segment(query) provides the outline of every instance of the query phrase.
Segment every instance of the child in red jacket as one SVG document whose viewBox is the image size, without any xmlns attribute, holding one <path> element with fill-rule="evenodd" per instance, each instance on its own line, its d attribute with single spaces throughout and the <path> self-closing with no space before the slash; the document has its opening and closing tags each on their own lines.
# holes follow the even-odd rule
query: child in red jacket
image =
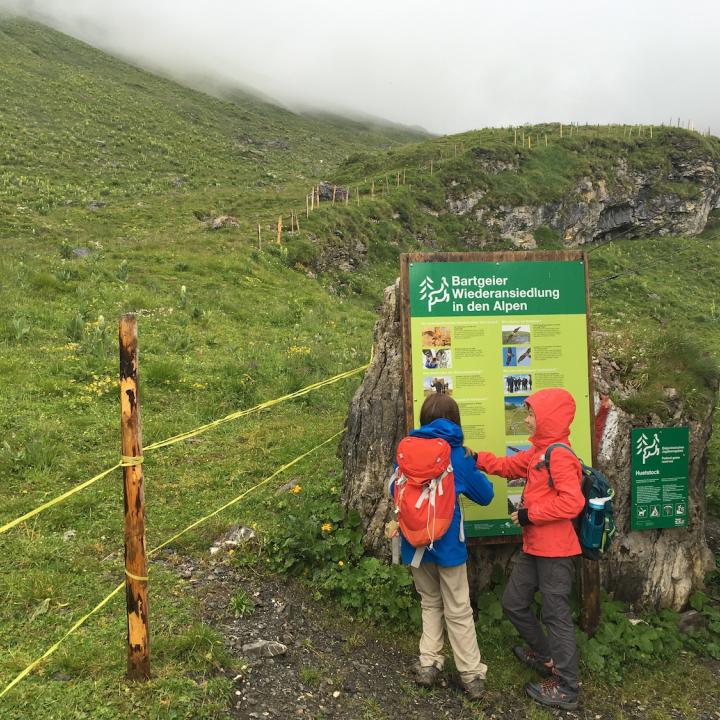
<svg viewBox="0 0 720 720">
<path fill-rule="evenodd" d="M 569 601 L 574 571 L 574 557 L 580 555 L 581 548 L 572 522 L 586 504 L 581 489 L 581 468 L 579 460 L 570 452 L 557 448 L 552 455 L 552 486 L 544 462 L 544 451 L 553 443 L 569 444 L 570 427 L 575 414 L 575 403 L 569 392 L 559 388 L 549 388 L 533 393 L 526 401 L 528 412 L 525 422 L 530 432 L 531 447 L 512 456 L 500 457 L 488 452 L 478 452 L 477 466 L 488 473 L 508 478 L 527 477 L 520 508 L 511 514 L 511 520 L 522 528 L 523 547 L 516 560 L 503 599 L 504 612 L 530 647 L 516 646 L 512 650 L 520 660 L 547 677 L 542 682 L 525 684 L 528 695 L 542 704 L 565 709 L 576 709 L 578 702 L 578 655 Z M 530 608 L 537 589 L 542 595 L 542 619 L 547 630 L 547 636 Z"/>
</svg>

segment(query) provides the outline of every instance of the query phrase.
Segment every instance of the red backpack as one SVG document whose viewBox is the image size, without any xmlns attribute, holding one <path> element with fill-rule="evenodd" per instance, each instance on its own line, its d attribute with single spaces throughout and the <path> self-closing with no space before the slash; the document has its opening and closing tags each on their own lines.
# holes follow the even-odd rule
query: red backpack
<svg viewBox="0 0 720 720">
<path fill-rule="evenodd" d="M 407 436 L 399 443 L 397 451 L 397 468 L 393 476 L 394 486 L 393 496 L 396 516 L 403 537 L 415 548 L 433 547 L 433 542 L 445 534 L 452 522 L 456 503 L 454 476 L 451 460 L 451 447 L 446 441 L 438 438 L 426 438 Z"/>
</svg>

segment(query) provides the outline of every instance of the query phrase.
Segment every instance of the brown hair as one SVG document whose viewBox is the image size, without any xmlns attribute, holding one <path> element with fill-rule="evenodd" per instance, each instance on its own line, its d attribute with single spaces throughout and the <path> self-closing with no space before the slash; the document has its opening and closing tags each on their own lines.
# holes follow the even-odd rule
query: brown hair
<svg viewBox="0 0 720 720">
<path fill-rule="evenodd" d="M 422 406 L 420 414 L 420 425 L 426 425 L 437 419 L 444 418 L 449 420 L 460 426 L 460 411 L 457 403 L 453 398 L 446 394 L 442 393 L 434 393 L 426 398 Z"/>
</svg>

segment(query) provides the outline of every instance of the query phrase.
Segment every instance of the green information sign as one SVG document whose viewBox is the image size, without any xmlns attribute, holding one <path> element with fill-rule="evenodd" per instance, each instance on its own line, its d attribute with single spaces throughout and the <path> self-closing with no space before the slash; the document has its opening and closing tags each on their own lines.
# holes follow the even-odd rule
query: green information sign
<svg viewBox="0 0 720 720">
<path fill-rule="evenodd" d="M 689 429 L 685 427 L 666 428 L 634 428 L 631 435 L 632 451 L 631 471 L 632 507 L 631 530 L 641 530 L 660 528 L 685 527 L 688 523 L 688 477 L 689 455 Z"/>
<path fill-rule="evenodd" d="M 443 255 L 441 261 L 428 255 L 410 256 L 406 263 L 404 295 L 410 318 L 405 318 L 405 350 L 410 353 L 413 423 L 418 426 L 420 409 L 426 397 L 434 393 L 448 393 L 458 402 L 467 447 L 508 456 L 530 447 L 526 425 L 524 401 L 534 390 L 560 386 L 572 393 L 578 409 L 571 430 L 571 441 L 578 455 L 592 461 L 587 328 L 586 267 L 582 253 L 522 253 L 485 254 L 476 262 L 477 255 Z M 492 478 L 496 497 L 487 508 L 462 499 L 467 536 L 496 536 L 520 534 L 508 517 L 520 504 L 526 478 Z"/>
</svg>

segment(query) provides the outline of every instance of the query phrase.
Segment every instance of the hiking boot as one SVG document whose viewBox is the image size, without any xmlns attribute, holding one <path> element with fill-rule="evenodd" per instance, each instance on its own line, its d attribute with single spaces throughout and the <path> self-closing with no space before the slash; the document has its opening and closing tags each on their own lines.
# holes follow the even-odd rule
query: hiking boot
<svg viewBox="0 0 720 720">
<path fill-rule="evenodd" d="M 431 688 L 436 684 L 440 674 L 440 670 L 434 665 L 426 666 L 416 665 L 414 669 L 414 679 L 417 684 L 422 687 Z"/>
<path fill-rule="evenodd" d="M 522 663 L 535 670 L 540 674 L 546 677 L 551 676 L 555 670 L 553 665 L 547 665 L 545 661 L 538 656 L 532 649 L 526 646 L 518 646 L 512 648 L 513 653 Z"/>
<path fill-rule="evenodd" d="M 464 691 L 471 700 L 479 700 L 483 697 L 485 680 L 478 677 L 470 681 L 462 683 Z"/>
<path fill-rule="evenodd" d="M 545 706 L 551 707 L 555 707 L 567 710 L 575 710 L 578 706 L 578 691 L 570 689 L 563 685 L 557 677 L 553 676 L 545 679 L 537 683 L 526 683 L 524 688 L 528 696 L 537 702 Z"/>
</svg>

